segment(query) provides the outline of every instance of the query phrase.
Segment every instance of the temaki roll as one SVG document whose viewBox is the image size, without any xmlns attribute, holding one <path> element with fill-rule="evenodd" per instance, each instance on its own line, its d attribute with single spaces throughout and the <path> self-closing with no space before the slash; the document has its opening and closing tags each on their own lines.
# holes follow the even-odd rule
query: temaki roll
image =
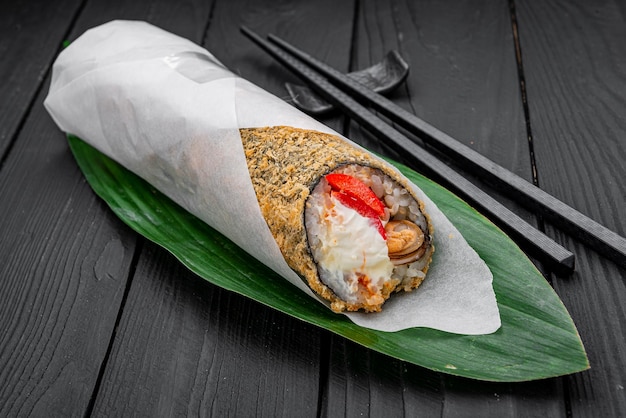
<svg viewBox="0 0 626 418">
<path fill-rule="evenodd" d="M 330 302 L 334 311 L 380 311 L 385 301 L 396 291 L 409 291 L 419 286 L 425 277 L 434 248 L 432 242 L 432 227 L 420 201 L 411 192 L 406 180 L 384 163 L 337 136 L 310 130 L 280 126 L 240 130 L 251 178 L 262 213 L 289 266 L 300 275 L 315 292 Z"/>
<path fill-rule="evenodd" d="M 242 250 L 277 274 L 261 278 L 240 274 L 238 269 L 220 271 L 217 275 L 236 290 L 242 280 L 261 280 L 254 285 L 271 285 L 273 280 L 286 280 L 304 294 L 321 301 L 356 324 L 371 329 L 392 332 L 414 327 L 428 327 L 449 332 L 477 334 L 491 332 L 501 326 L 489 269 L 446 216 L 427 195 L 392 166 L 277 97 L 231 72 L 203 47 L 144 22 L 112 21 L 86 31 L 59 54 L 53 66 L 50 89 L 43 104 L 61 130 L 81 139 L 150 184 L 153 188 L 234 243 L 233 251 Z M 137 211 L 121 215 L 156 223 L 164 222 Z M 180 259 L 191 267 L 198 253 Z M 310 307 L 303 305 L 303 311 L 293 313 L 302 318 Z M 205 272 L 200 275 L 211 282 L 215 277 Z M 204 248 L 204 242 L 198 240 L 196 248 Z M 405 292 L 420 286 L 419 291 Z"/>
</svg>

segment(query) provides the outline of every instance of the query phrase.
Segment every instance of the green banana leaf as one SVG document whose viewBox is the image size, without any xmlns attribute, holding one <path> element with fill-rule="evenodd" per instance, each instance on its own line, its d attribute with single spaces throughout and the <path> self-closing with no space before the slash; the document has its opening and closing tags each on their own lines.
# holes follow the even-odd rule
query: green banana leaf
<svg viewBox="0 0 626 418">
<path fill-rule="evenodd" d="M 558 296 L 524 253 L 498 228 L 450 192 L 406 167 L 394 163 L 405 175 L 425 192 L 451 220 L 490 268 L 494 276 L 493 283 L 501 315 L 502 327 L 491 335 L 470 336 L 453 334 L 426 328 L 414 328 L 392 333 L 376 331 L 359 327 L 343 316 L 334 313 L 293 286 L 232 243 L 226 238 L 161 194 L 143 180 L 76 137 L 69 136 L 68 141 L 79 166 L 96 194 L 105 200 L 118 217 L 140 234 L 170 251 L 188 268 L 213 284 L 246 296 L 287 314 L 335 333 L 364 346 L 398 359 L 440 372 L 486 381 L 524 381 L 552 377 L 586 370 L 589 365 L 583 345 L 571 318 Z"/>
</svg>

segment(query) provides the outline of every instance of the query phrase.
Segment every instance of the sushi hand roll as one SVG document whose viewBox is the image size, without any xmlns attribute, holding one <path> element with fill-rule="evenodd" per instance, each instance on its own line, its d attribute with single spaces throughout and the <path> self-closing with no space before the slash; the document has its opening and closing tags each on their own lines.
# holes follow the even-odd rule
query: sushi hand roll
<svg viewBox="0 0 626 418">
<path fill-rule="evenodd" d="M 455 333 L 476 334 L 493 332 L 501 325 L 489 268 L 432 200 L 393 166 L 247 80 L 236 75 L 202 46 L 144 22 L 119 20 L 89 29 L 60 53 L 53 66 L 51 84 L 44 105 L 60 130 L 79 138 L 140 177 L 171 200 L 221 234 L 299 290 L 363 327 L 391 332 L 414 327 L 427 327 Z M 234 276 L 233 281 L 251 278 Z"/>
<path fill-rule="evenodd" d="M 314 131 L 282 126 L 240 130 L 252 182 L 264 217 L 289 266 L 300 275 L 315 292 L 330 303 L 333 311 L 380 311 L 385 301 L 396 291 L 409 291 L 419 286 L 425 278 L 434 250 L 432 235 L 433 229 L 421 203 L 410 191 L 405 180 L 384 163 L 334 135 Z"/>
</svg>

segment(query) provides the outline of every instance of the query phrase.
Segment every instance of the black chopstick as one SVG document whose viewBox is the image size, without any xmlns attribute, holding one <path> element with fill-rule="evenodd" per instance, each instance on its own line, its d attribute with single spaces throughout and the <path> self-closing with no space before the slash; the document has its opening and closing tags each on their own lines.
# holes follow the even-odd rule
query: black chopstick
<svg viewBox="0 0 626 418">
<path fill-rule="evenodd" d="M 363 101 L 421 139 L 425 143 L 434 147 L 461 166 L 471 169 L 473 174 L 477 175 L 504 192 L 519 203 L 533 210 L 537 210 L 548 219 L 574 237 L 589 245 L 598 252 L 626 268 L 626 239 L 559 200 L 548 193 L 468 147 L 414 115 L 398 106 L 391 101 L 338 71 L 273 35 L 268 35 L 269 40 L 312 67 L 338 86 L 358 99 Z"/>
<path fill-rule="evenodd" d="M 467 201 L 497 224 L 531 254 L 560 272 L 571 272 L 574 267 L 574 255 L 569 251 L 523 220 L 448 166 L 376 116 L 363 106 L 333 85 L 326 79 L 307 66 L 276 46 L 268 42 L 246 27 L 241 27 L 242 32 L 275 58 L 309 83 L 320 94 L 333 103 L 377 136 L 387 139 L 385 144 L 407 155 L 417 167 L 425 169 Z"/>
</svg>

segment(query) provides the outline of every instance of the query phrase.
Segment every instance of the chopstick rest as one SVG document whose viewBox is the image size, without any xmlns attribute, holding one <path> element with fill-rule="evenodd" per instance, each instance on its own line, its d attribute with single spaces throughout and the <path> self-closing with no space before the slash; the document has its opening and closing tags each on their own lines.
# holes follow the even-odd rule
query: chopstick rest
<svg viewBox="0 0 626 418">
<path fill-rule="evenodd" d="M 569 251 L 516 215 L 475 185 L 372 113 L 367 109 L 313 70 L 275 45 L 268 42 L 246 27 L 241 27 L 242 32 L 276 59 L 310 84 L 322 97 L 336 105 L 378 137 L 384 140 L 384 145 L 407 154 L 416 166 L 426 170 L 429 175 L 433 175 L 446 186 L 462 197 L 504 230 L 531 254 L 560 272 L 571 272 L 574 268 L 574 255 Z"/>
<path fill-rule="evenodd" d="M 360 84 L 378 93 L 386 93 L 391 91 L 401 84 L 408 77 L 409 68 L 408 64 L 397 51 L 393 50 L 387 53 L 383 59 L 375 64 L 364 69 L 346 74 L 346 75 Z M 284 84 L 291 97 L 292 102 L 300 109 L 311 115 L 322 115 L 329 112 L 333 109 L 333 105 L 322 98 L 307 86 L 303 85 L 298 85 L 288 82 Z"/>
</svg>

